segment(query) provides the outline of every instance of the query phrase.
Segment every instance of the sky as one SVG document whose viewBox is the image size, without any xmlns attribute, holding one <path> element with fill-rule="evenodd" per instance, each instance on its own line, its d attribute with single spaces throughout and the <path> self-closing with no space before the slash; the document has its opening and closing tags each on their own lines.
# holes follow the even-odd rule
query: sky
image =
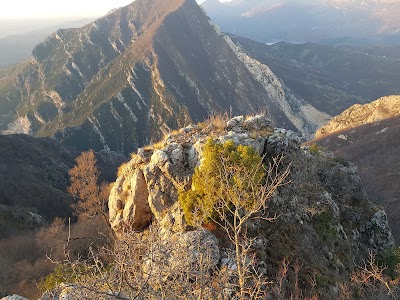
<svg viewBox="0 0 400 300">
<path fill-rule="evenodd" d="M 0 19 L 30 19 L 53 18 L 76 17 L 99 17 L 105 14 L 112 9 L 115 8 L 127 5 L 134 0 L 0 0 Z M 205 0 L 198 0 L 199 4 Z"/>
</svg>

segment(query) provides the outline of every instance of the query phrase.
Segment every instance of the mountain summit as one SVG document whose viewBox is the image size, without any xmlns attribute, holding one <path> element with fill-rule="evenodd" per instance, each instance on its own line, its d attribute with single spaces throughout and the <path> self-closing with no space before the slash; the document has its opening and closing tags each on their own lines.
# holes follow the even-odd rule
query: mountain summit
<svg viewBox="0 0 400 300">
<path fill-rule="evenodd" d="M 271 71 L 268 67 L 250 58 L 214 25 L 194 0 L 137 0 L 131 4 L 115 11 L 80 29 L 59 30 L 33 49 L 34 60 L 17 77 L 16 81 L 7 87 L 0 101 L 1 129 L 7 133 L 20 132 L 41 136 L 52 136 L 65 143 L 81 149 L 91 148 L 116 150 L 127 153 L 179 127 L 202 119 L 214 111 L 229 111 L 235 114 L 247 114 L 266 110 L 274 123 L 308 135 L 328 117 L 295 97 Z M 314 112 L 312 121 L 306 115 L 310 110 Z"/>
</svg>

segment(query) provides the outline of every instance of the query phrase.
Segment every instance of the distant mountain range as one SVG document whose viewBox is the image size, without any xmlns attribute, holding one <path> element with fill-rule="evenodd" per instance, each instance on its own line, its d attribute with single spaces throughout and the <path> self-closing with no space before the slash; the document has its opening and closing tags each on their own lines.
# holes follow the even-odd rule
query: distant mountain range
<svg viewBox="0 0 400 300">
<path fill-rule="evenodd" d="M 243 48 L 247 54 L 264 64 L 268 65 L 273 72 L 277 75 L 294 94 L 303 99 L 319 110 L 334 117 L 356 103 L 367 103 L 386 95 L 400 94 L 400 46 L 373 46 L 365 47 L 320 45 L 311 43 L 299 44 L 293 44 L 282 42 L 270 45 L 231 35 L 232 40 Z"/>
<path fill-rule="evenodd" d="M 400 2 L 393 0 L 372 0 L 368 1 L 356 0 L 238 0 L 222 3 L 217 0 L 207 0 L 202 5 L 211 19 L 218 23 L 224 32 L 230 33 L 264 42 L 284 41 L 293 42 L 342 43 L 348 44 L 385 43 L 400 43 Z"/>
<path fill-rule="evenodd" d="M 388 214 L 389 222 L 394 234 L 397 243 L 400 243 L 400 183 L 399 179 L 400 171 L 400 145 L 399 141 L 400 137 L 400 96 L 392 96 L 383 98 L 366 105 L 358 105 L 351 108 L 333 119 L 324 129 L 324 134 L 315 140 L 308 142 L 309 145 L 315 143 L 332 152 L 336 155 L 344 158 L 356 164 L 364 184 L 368 189 L 380 202 L 385 208 Z M 329 128 L 332 132 L 327 131 Z"/>
<path fill-rule="evenodd" d="M 128 6 L 117 10 L 79 29 L 59 30 L 33 49 L 34 59 L 12 75 L 7 75 L 0 80 L 0 129 L 5 133 L 27 133 L 39 136 L 53 136 L 63 143 L 83 150 L 88 148 L 117 150 L 126 154 L 154 140 L 183 125 L 202 120 L 214 111 L 227 111 L 233 114 L 249 114 L 266 110 L 275 124 L 309 135 L 330 117 L 294 95 L 273 73 L 269 68 L 248 56 L 227 37 L 212 23 L 195 1 L 185 0 L 162 1 L 158 0 L 137 0 Z"/>
</svg>

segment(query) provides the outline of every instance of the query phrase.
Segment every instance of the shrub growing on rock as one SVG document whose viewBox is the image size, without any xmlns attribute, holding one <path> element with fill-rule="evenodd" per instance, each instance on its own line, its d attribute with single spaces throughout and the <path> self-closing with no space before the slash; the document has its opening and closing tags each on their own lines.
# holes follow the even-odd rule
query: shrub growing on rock
<svg viewBox="0 0 400 300">
<path fill-rule="evenodd" d="M 221 199 L 228 200 L 230 207 L 239 201 L 242 205 L 251 207 L 257 199 L 252 198 L 255 194 L 251 189 L 260 189 L 264 182 L 266 173 L 262 167 L 262 158 L 252 147 L 240 145 L 236 146 L 232 140 L 228 141 L 223 144 L 217 143 L 210 138 L 204 146 L 204 159 L 201 165 L 195 170 L 192 181 L 192 189 L 179 194 L 179 201 L 184 211 L 186 220 L 188 224 L 193 226 L 199 224 L 209 223 L 212 219 L 217 217 L 215 207 Z"/>
</svg>

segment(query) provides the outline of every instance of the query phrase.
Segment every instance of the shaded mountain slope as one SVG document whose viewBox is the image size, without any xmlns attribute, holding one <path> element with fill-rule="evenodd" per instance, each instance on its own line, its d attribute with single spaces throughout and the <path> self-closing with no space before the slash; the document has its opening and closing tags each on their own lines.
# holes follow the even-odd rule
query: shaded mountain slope
<svg viewBox="0 0 400 300">
<path fill-rule="evenodd" d="M 328 117 L 298 98 L 265 66 L 247 56 L 214 26 L 198 5 L 192 0 L 167 1 L 155 0 L 138 0 L 127 6 L 111 13 L 80 29 L 59 30 L 36 47 L 33 52 L 35 58 L 27 69 L 19 75 L 17 80 L 9 91 L 0 96 L 0 103 L 9 103 L 0 113 L 2 117 L 13 115 L 15 120 L 2 129 L 8 132 L 22 132 L 42 136 L 53 136 L 64 143 L 82 149 L 110 149 L 127 153 L 185 124 L 203 119 L 213 111 L 230 111 L 234 114 L 267 111 L 275 124 L 309 135 Z"/>
<path fill-rule="evenodd" d="M 377 122 L 360 126 L 355 128 L 347 129 L 327 135 L 310 142 L 315 143 L 330 151 L 353 162 L 357 165 L 361 177 L 368 190 L 374 194 L 379 201 L 385 208 L 388 214 L 389 222 L 394 234 L 397 243 L 400 243 L 400 183 L 399 179 L 400 173 L 400 143 L 398 142 L 400 138 L 400 117 L 398 116 Z"/>
<path fill-rule="evenodd" d="M 68 171 L 75 165 L 75 158 L 80 154 L 76 150 L 64 147 L 52 138 L 37 138 L 26 135 L 0 135 L 0 228 L 0 239 L 18 230 L 33 229 L 34 226 L 43 225 L 43 222 L 49 222 L 55 217 L 72 217 L 72 211 L 70 207 L 74 200 L 67 192 L 69 181 Z M 115 179 L 117 167 L 124 160 L 119 154 L 103 153 L 96 153 L 99 169 L 102 173 L 101 180 L 110 181 Z"/>
<path fill-rule="evenodd" d="M 68 175 L 68 171 L 74 164 L 74 160 L 76 153 L 70 151 L 61 146 L 54 140 L 45 138 L 39 139 L 24 135 L 10 135 L 4 136 L 0 135 L 0 204 L 10 207 L 28 208 L 39 214 L 49 220 L 57 216 L 64 217 L 68 216 L 71 212 L 69 207 L 73 200 L 66 192 L 67 187 L 69 183 Z"/>
<path fill-rule="evenodd" d="M 399 53 L 400 47 L 396 46 L 386 47 L 372 47 L 326 46 L 309 43 L 303 44 L 277 43 L 273 45 L 267 45 L 247 39 L 235 36 L 231 36 L 235 43 L 240 44 L 250 56 L 269 66 L 274 73 L 297 95 L 305 100 L 319 110 L 334 116 L 339 114 L 356 103 L 367 103 L 383 96 L 400 93 L 398 83 L 400 79 L 400 66 Z"/>
<path fill-rule="evenodd" d="M 25 22 L 28 23 L 20 26 L 25 28 L 24 32 L 19 32 L 6 36 L 0 38 L 0 67 L 13 65 L 23 60 L 27 60 L 31 56 L 32 50 L 37 44 L 41 42 L 50 34 L 60 28 L 71 28 L 80 27 L 92 21 L 92 19 L 83 19 L 79 20 L 70 20 L 62 22 L 54 20 L 52 21 L 46 21 L 50 24 L 43 24 L 41 28 L 31 28 L 38 26 L 37 23 L 41 23 L 36 20 L 35 25 L 33 20 Z M 5 21 L 4 27 L 11 27 L 12 25 Z"/>
</svg>

